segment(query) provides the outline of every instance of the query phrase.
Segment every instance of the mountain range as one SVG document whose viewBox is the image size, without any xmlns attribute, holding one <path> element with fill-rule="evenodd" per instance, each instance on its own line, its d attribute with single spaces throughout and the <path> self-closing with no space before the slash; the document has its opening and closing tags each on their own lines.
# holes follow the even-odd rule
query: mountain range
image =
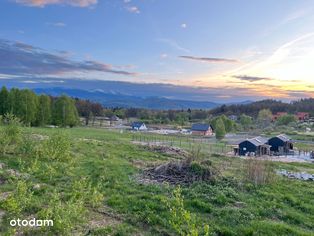
<svg viewBox="0 0 314 236">
<path fill-rule="evenodd" d="M 90 90 L 71 89 L 57 87 L 53 88 L 36 88 L 32 90 L 38 94 L 47 94 L 53 96 L 59 96 L 63 94 L 73 97 L 82 99 L 86 99 L 101 103 L 104 107 L 118 107 L 129 108 L 131 107 L 136 108 L 159 109 L 189 109 L 187 108 L 196 109 L 211 109 L 219 106 L 222 104 L 212 102 L 200 101 L 183 100 L 175 99 L 170 99 L 163 97 L 152 96 L 146 97 L 133 96 L 116 93 L 105 93 L 97 90 L 89 91 Z"/>
<path fill-rule="evenodd" d="M 16 87 L 21 89 L 26 88 L 31 89 L 39 94 L 48 94 L 54 96 L 58 96 L 62 94 L 83 99 L 87 99 L 100 103 L 106 107 L 122 107 L 127 108 L 132 107 L 137 108 L 160 109 L 210 109 L 221 106 L 223 104 L 246 104 L 251 103 L 251 100 L 244 101 L 238 98 L 226 99 L 221 98 L 217 92 L 208 88 L 195 87 L 191 86 L 183 86 L 170 84 L 152 83 L 136 83 L 121 81 L 99 81 L 71 79 L 62 80 L 55 78 L 37 78 L 36 80 L 29 78 L 20 79 L 12 78 L 5 81 L 4 85 L 10 88 Z"/>
</svg>

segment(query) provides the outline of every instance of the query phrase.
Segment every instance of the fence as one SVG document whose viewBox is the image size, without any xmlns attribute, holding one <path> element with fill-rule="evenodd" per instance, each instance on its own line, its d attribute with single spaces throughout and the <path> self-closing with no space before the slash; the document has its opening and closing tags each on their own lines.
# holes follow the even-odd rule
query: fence
<svg viewBox="0 0 314 236">
<path fill-rule="evenodd" d="M 233 148 L 231 145 L 227 145 L 223 143 L 216 143 L 216 140 L 212 138 L 192 137 L 181 136 L 167 135 L 157 135 L 149 134 L 138 133 L 132 135 L 132 142 L 138 142 L 149 145 L 153 145 L 172 146 L 179 147 L 186 150 L 191 151 L 198 149 L 202 152 L 211 154 L 215 153 L 219 154 L 224 155 L 230 152 L 233 152 Z"/>
</svg>

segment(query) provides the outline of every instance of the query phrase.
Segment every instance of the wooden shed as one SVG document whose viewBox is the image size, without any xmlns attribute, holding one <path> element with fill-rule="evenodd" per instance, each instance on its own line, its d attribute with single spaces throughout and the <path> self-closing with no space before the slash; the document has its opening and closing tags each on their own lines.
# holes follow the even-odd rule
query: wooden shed
<svg viewBox="0 0 314 236">
<path fill-rule="evenodd" d="M 283 134 L 281 134 L 277 136 L 269 139 L 268 142 L 268 144 L 272 147 L 270 148 L 271 152 L 278 154 L 287 154 L 291 151 L 293 150 L 293 143 L 291 139 L 287 136 Z"/>
<path fill-rule="evenodd" d="M 256 137 L 254 138 L 248 139 L 243 141 L 240 143 L 239 144 L 238 154 L 241 156 L 253 155 L 256 156 L 266 155 L 270 155 L 270 145 L 268 144 L 268 140 L 262 137 Z"/>
</svg>

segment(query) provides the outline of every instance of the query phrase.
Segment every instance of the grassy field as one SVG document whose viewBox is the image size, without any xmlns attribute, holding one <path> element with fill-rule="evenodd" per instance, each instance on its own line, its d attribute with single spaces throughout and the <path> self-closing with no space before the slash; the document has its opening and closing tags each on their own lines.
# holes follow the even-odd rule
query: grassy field
<svg viewBox="0 0 314 236">
<path fill-rule="evenodd" d="M 178 187 L 165 184 L 140 184 L 135 177 L 148 167 L 178 159 L 178 157 L 154 151 L 132 143 L 132 134 L 87 128 L 77 128 L 62 130 L 34 128 L 22 128 L 24 138 L 14 150 L 0 155 L 0 213 L 3 217 L 0 226 L 0 235 L 12 235 L 20 233 L 27 235 L 178 235 L 178 231 L 175 227 L 173 213 L 170 208 L 176 207 L 176 200 L 173 196 L 173 192 Z M 199 234 L 218 235 L 314 235 L 314 183 L 277 177 L 272 182 L 262 185 L 255 185 L 245 179 L 245 160 L 202 153 L 199 158 L 210 162 L 210 168 L 218 169 L 220 173 L 212 182 L 196 182 L 187 186 L 181 186 L 184 212 L 193 218 L 193 227 L 198 228 Z M 13 218 L 28 219 L 32 217 L 54 220 L 54 227 L 31 228 L 9 227 L 9 221 Z M 273 163 L 275 169 L 314 172 L 314 164 L 288 163 Z M 190 222 L 189 219 L 176 219 L 178 225 L 183 227 L 182 222 Z M 56 152 L 53 147 L 59 147 Z"/>
</svg>

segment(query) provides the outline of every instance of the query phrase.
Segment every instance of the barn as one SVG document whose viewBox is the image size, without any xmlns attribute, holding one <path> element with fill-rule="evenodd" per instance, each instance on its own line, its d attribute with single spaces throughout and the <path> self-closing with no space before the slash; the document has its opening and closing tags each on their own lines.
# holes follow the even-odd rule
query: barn
<svg viewBox="0 0 314 236">
<path fill-rule="evenodd" d="M 191 128 L 191 131 L 193 135 L 196 135 L 209 136 L 213 135 L 213 129 L 211 125 L 209 124 L 195 123 L 197 124 L 193 124 Z"/>
<path fill-rule="evenodd" d="M 287 154 L 291 151 L 293 150 L 293 143 L 291 139 L 287 136 L 283 134 L 281 134 L 277 136 L 269 139 L 268 142 L 268 144 L 272 147 L 270 148 L 271 152 L 279 154 Z"/>
<path fill-rule="evenodd" d="M 146 123 L 140 122 L 133 122 L 131 126 L 132 128 L 132 130 L 138 130 L 136 131 L 143 130 L 147 130 L 147 128 L 145 124 Z"/>
<path fill-rule="evenodd" d="M 256 137 L 254 138 L 248 139 L 243 141 L 240 143 L 239 144 L 239 148 L 237 151 L 240 156 L 244 156 L 253 154 L 256 156 L 266 155 L 270 155 L 270 145 L 268 144 L 268 140 L 262 137 Z"/>
</svg>

